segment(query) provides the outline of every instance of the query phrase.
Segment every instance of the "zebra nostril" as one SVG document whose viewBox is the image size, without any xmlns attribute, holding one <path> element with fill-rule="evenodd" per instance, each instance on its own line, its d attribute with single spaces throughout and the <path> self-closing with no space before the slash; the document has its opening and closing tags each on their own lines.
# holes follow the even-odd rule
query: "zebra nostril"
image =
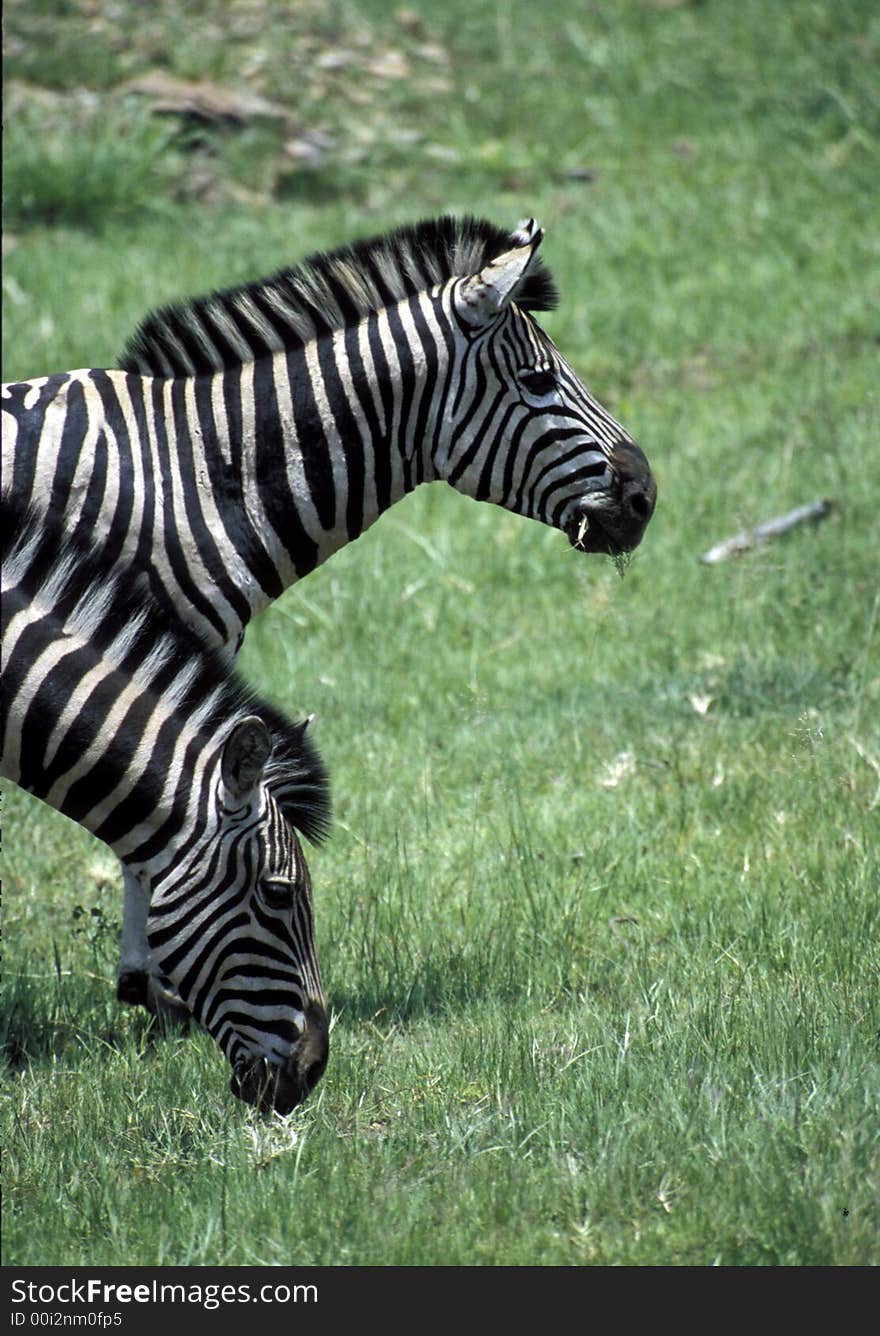
<svg viewBox="0 0 880 1336">
<path fill-rule="evenodd" d="M 650 513 L 650 504 L 645 494 L 641 492 L 637 492 L 629 498 L 629 505 L 631 510 L 640 518 L 647 518 Z"/>
</svg>

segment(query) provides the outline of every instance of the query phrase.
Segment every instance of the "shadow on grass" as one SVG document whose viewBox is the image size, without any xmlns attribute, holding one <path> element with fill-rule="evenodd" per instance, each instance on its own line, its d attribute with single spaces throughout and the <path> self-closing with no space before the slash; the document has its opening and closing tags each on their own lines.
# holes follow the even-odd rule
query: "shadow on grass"
<svg viewBox="0 0 880 1336">
<path fill-rule="evenodd" d="M 6 977 L 0 996 L 0 1045 L 9 1071 L 19 1071 L 34 1063 L 39 1064 L 53 1058 L 62 1058 L 81 1048 L 98 1044 L 117 1049 L 132 1040 L 142 1046 L 150 1046 L 167 1037 L 178 1037 L 188 1027 L 120 1004 L 99 981 L 56 979 L 44 982 L 23 973 Z"/>
<path fill-rule="evenodd" d="M 58 977 L 42 979 L 23 973 L 6 975 L 0 994 L 0 1047 L 9 1070 L 19 1071 L 31 1064 L 68 1056 L 85 1045 L 103 1044 L 116 1049 L 128 1041 L 151 1046 L 167 1037 L 178 1037 L 187 1032 L 188 1024 L 149 1015 L 145 1010 L 117 1002 L 110 985 L 99 979 Z M 406 1023 L 426 1017 L 449 1015 L 491 995 L 503 1001 L 519 990 L 498 986 L 497 981 L 479 980 L 474 961 L 455 955 L 427 960 L 399 979 L 382 970 L 364 986 L 330 990 L 328 1000 L 331 1009 L 358 1023 L 373 1020 L 379 1015 L 395 1023 Z"/>
</svg>

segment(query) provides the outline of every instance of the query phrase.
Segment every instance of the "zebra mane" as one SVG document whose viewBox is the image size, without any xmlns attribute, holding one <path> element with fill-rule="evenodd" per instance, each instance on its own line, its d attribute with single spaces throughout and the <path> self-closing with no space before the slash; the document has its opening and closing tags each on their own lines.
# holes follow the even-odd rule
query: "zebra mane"
<svg viewBox="0 0 880 1336">
<path fill-rule="evenodd" d="M 4 588 L 19 587 L 70 635 L 149 692 L 158 692 L 156 678 L 169 684 L 162 697 L 195 730 L 214 727 L 251 714 L 260 715 L 269 729 L 275 746 L 265 772 L 266 782 L 288 821 L 311 842 L 318 843 L 329 831 L 331 808 L 327 773 L 320 755 L 306 734 L 308 721 L 293 722 L 244 683 L 224 652 L 208 645 L 193 628 L 176 618 L 151 596 L 146 575 L 104 568 L 99 549 L 77 536 L 64 536 L 59 529 L 31 507 L 21 516 L 5 493 L 0 496 L 0 542 Z"/>
<path fill-rule="evenodd" d="M 158 309 L 146 317 L 124 349 L 119 369 L 142 375 L 168 377 L 215 373 L 291 347 L 298 347 L 315 338 L 357 324 L 364 316 L 454 278 L 474 274 L 502 253 L 522 243 L 523 237 L 479 218 L 446 216 L 399 228 L 395 231 L 307 258 L 300 266 L 281 269 L 271 277 Z M 521 309 L 535 311 L 553 309 L 558 297 L 554 279 L 537 256 L 512 296 Z"/>
</svg>

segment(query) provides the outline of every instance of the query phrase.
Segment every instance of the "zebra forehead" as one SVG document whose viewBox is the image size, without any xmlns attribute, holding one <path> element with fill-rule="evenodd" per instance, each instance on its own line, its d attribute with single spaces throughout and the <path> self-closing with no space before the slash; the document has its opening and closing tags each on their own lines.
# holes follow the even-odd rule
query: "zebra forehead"
<svg viewBox="0 0 880 1336">
<path fill-rule="evenodd" d="M 120 369 L 142 375 L 187 376 L 217 372 L 283 349 L 302 346 L 309 339 L 358 324 L 365 316 L 453 278 L 473 275 L 513 246 L 524 244 L 525 223 L 509 232 L 482 218 L 443 216 L 308 257 L 301 265 L 283 269 L 264 279 L 159 309 L 146 317 L 122 353 Z M 550 310 L 557 302 L 556 286 L 546 265 L 536 256 L 512 297 L 523 310 Z"/>
</svg>

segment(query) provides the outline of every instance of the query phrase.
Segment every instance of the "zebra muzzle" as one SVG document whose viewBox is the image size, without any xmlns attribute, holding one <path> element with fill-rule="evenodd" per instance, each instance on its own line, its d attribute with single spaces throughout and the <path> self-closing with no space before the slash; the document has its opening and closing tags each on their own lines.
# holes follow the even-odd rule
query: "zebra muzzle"
<svg viewBox="0 0 880 1336">
<path fill-rule="evenodd" d="M 264 1059 L 253 1059 L 240 1062 L 235 1066 L 230 1083 L 230 1089 L 233 1094 L 244 1102 L 266 1112 L 276 1108 L 275 1093 L 280 1069 L 271 1065 Z M 279 1112 L 290 1111 L 278 1109 Z"/>
<path fill-rule="evenodd" d="M 601 506 L 584 504 L 578 507 L 565 523 L 565 532 L 572 547 L 579 551 L 617 556 L 630 552 L 638 546 L 653 512 L 656 498 L 656 488 L 631 479 L 622 488 L 620 497 L 612 506 L 606 501 Z"/>
<path fill-rule="evenodd" d="M 597 488 L 583 496 L 565 522 L 564 528 L 571 545 L 578 551 L 619 556 L 633 551 L 640 543 L 656 506 L 657 487 L 644 453 L 633 441 L 621 441 L 616 444 L 609 457 L 614 479 L 609 487 Z"/>
<path fill-rule="evenodd" d="M 249 1105 L 255 1106 L 259 1111 L 265 1113 L 273 1111 L 283 1115 L 287 1114 L 303 1102 L 319 1078 L 309 1079 L 297 1069 L 278 1067 L 269 1063 L 262 1058 L 236 1066 L 230 1084 L 232 1093 Z"/>
<path fill-rule="evenodd" d="M 290 1059 L 284 1064 L 276 1065 L 261 1057 L 241 1059 L 234 1067 L 230 1087 L 234 1095 L 263 1112 L 273 1111 L 285 1115 L 302 1103 L 320 1079 L 326 1068 L 329 1049 L 329 1027 L 326 1014 L 321 1007 L 309 1003 L 306 1009 L 306 1025 Z"/>
</svg>

